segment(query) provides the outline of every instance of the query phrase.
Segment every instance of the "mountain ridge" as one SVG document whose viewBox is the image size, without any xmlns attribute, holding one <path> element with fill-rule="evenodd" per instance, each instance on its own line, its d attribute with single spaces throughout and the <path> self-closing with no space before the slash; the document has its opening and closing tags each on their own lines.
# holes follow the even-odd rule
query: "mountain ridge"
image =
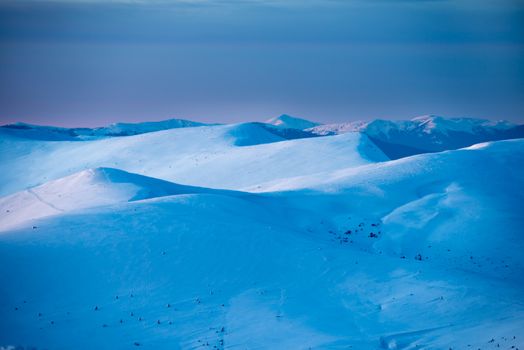
<svg viewBox="0 0 524 350">
<path fill-rule="evenodd" d="M 264 137 L 270 142 L 295 139 L 335 135 L 351 132 L 359 132 L 367 134 L 390 158 L 395 159 L 415 154 L 441 151 L 466 147 L 476 143 L 524 137 L 524 125 L 515 124 L 504 120 L 493 121 L 488 119 L 468 118 L 447 118 L 435 115 L 426 115 L 412 118 L 408 120 L 389 120 L 377 119 L 370 121 L 358 121 L 330 124 L 322 124 L 284 114 L 278 117 L 272 118 L 263 123 L 257 122 L 248 122 L 236 124 L 245 128 L 249 125 L 260 127 L 275 135 Z M 181 119 L 169 119 L 164 121 L 136 123 L 115 123 L 108 126 L 95 128 L 66 128 L 34 125 L 23 123 L 8 124 L 0 127 L 4 133 L 23 138 L 53 141 L 81 141 L 99 138 L 131 136 L 179 128 L 210 126 L 223 124 L 208 124 Z M 252 140 L 238 141 L 244 145 L 253 144 Z"/>
<path fill-rule="evenodd" d="M 321 135 L 332 135 L 350 132 L 359 132 L 367 134 L 392 160 L 416 154 L 442 151 L 466 147 L 477 143 L 524 137 L 524 125 L 513 124 L 504 120 L 494 121 L 485 119 L 467 118 L 448 118 L 432 115 L 427 115 L 413 118 L 409 120 L 382 120 L 378 119 L 367 122 L 361 121 L 337 124 L 322 125 L 305 130 Z"/>
</svg>

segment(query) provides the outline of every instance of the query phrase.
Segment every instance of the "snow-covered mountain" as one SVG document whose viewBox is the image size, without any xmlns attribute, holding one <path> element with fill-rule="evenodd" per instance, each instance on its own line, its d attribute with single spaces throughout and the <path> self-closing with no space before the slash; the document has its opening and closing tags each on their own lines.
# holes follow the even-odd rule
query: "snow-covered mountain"
<svg viewBox="0 0 524 350">
<path fill-rule="evenodd" d="M 266 121 L 266 123 L 280 128 L 294 129 L 303 130 L 315 127 L 321 124 L 314 122 L 304 119 L 293 117 L 285 114 L 278 117 L 272 118 Z"/>
<path fill-rule="evenodd" d="M 14 123 L 1 126 L 4 133 L 8 132 L 12 135 L 22 137 L 35 139 L 61 141 L 66 140 L 82 140 L 86 138 L 114 136 L 128 136 L 170 129 L 202 126 L 211 125 L 182 119 L 169 119 L 165 121 L 133 123 L 115 123 L 105 127 L 89 128 L 65 128 L 49 126 L 42 126 L 23 123 Z"/>
<path fill-rule="evenodd" d="M 181 119 L 168 119 L 168 120 L 153 122 L 129 123 L 115 123 L 108 126 L 86 130 L 80 128 L 74 129 L 78 135 L 99 136 L 127 136 L 141 134 L 145 133 L 178 128 L 194 127 L 208 125 L 203 123 Z"/>
<path fill-rule="evenodd" d="M 330 135 L 351 132 L 361 132 L 367 134 L 390 158 L 395 159 L 415 154 L 441 151 L 465 147 L 482 142 L 524 137 L 524 126 L 510 123 L 506 121 L 492 121 L 483 119 L 465 118 L 445 118 L 437 116 L 429 115 L 401 121 L 385 120 L 378 119 L 368 122 L 359 121 L 339 124 L 320 125 L 306 130 L 319 135 Z"/>
<path fill-rule="evenodd" d="M 308 131 L 259 123 L 244 123 L 168 129 L 124 137 L 67 138 L 49 137 L 49 129 L 0 128 L 0 269 L 0 347 L 18 346 L 52 349 L 308 349 L 515 349 L 524 347 L 523 257 L 524 139 L 480 143 L 470 147 L 389 160 L 366 131 L 308 138 Z M 428 122 L 414 122 L 427 136 L 455 133 L 476 133 L 477 127 L 512 131 L 513 126 L 468 123 L 472 128 L 437 120 Z"/>
<path fill-rule="evenodd" d="M 265 143 L 322 136 L 337 135 L 352 132 L 364 133 L 391 159 L 396 159 L 417 154 L 462 148 L 481 142 L 520 138 L 524 137 L 524 125 L 518 125 L 503 121 L 492 121 L 483 119 L 465 118 L 446 118 L 432 115 L 417 117 L 410 120 L 388 120 L 358 121 L 335 124 L 322 124 L 286 115 L 267 120 L 265 123 L 243 123 L 241 128 L 250 128 L 257 132 L 261 133 L 266 141 L 248 141 L 246 142 Z M 8 124 L 0 127 L 0 134 L 23 138 L 47 141 L 86 141 L 117 136 L 130 136 L 166 130 L 202 126 L 216 126 L 220 124 L 206 124 L 180 119 L 172 119 L 158 122 L 130 123 L 116 123 L 106 127 L 94 128 L 64 128 L 32 125 L 23 123 Z"/>
</svg>

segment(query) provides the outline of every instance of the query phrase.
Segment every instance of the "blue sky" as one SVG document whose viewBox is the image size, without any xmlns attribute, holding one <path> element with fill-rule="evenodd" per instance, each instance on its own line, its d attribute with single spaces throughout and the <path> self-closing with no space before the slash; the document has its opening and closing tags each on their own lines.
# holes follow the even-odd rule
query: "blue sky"
<svg viewBox="0 0 524 350">
<path fill-rule="evenodd" d="M 323 0 L 276 0 L 96 1 L 0 0 L 0 120 L 4 123 L 17 121 L 68 126 L 96 126 L 118 121 L 158 120 L 175 117 L 214 122 L 234 122 L 248 120 L 262 120 L 285 113 L 324 122 L 379 118 L 399 119 L 424 114 L 482 117 L 524 122 L 524 1 L 457 0 Z"/>
</svg>

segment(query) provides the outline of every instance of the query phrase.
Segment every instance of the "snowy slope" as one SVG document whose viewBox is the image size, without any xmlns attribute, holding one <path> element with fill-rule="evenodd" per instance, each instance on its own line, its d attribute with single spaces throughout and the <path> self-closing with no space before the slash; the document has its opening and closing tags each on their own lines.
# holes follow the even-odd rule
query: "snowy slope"
<svg viewBox="0 0 524 350">
<path fill-rule="evenodd" d="M 483 119 L 465 118 L 445 118 L 438 116 L 429 115 L 414 118 L 410 120 L 375 120 L 368 122 L 359 121 L 340 124 L 321 125 L 306 130 L 321 135 L 330 135 L 351 132 L 361 132 L 367 134 L 390 158 L 395 159 L 415 154 L 456 149 L 482 142 L 524 137 L 524 129 L 519 125 L 512 124 L 506 121 L 492 121 Z"/>
<path fill-rule="evenodd" d="M 413 258 L 420 254 L 422 259 L 436 260 L 439 264 L 499 277 L 520 279 L 524 274 L 524 259 L 520 253 L 524 248 L 524 241 L 521 231 L 524 226 L 521 204 L 524 200 L 524 140 L 510 140 L 485 144 L 461 150 L 415 156 L 399 160 L 370 165 L 333 172 L 289 179 L 258 185 L 266 191 L 282 191 L 287 200 L 308 208 L 311 202 L 317 203 L 319 212 L 329 212 L 329 216 L 323 219 L 324 225 L 315 229 L 331 231 L 337 239 L 353 243 L 362 248 L 399 257 Z M 303 194 L 303 188 L 308 188 L 310 192 Z"/>
<path fill-rule="evenodd" d="M 109 138 L 78 142 L 29 140 L 0 133 L 0 160 L 7 171 L 0 173 L 0 195 L 6 195 L 90 168 L 110 167 L 174 182 L 214 188 L 241 189 L 275 179 L 316 173 L 387 160 L 383 153 L 364 135 L 353 134 L 292 140 L 287 140 L 273 133 L 258 122 L 232 125 L 174 129 L 126 137 Z"/>
<path fill-rule="evenodd" d="M 4 231 L 22 223 L 43 217 L 76 210 L 150 198 L 181 194 L 209 192 L 217 191 L 189 186 L 185 186 L 126 172 L 121 170 L 108 168 L 88 169 L 60 179 L 4 197 L 0 198 L 0 231 Z"/>
<path fill-rule="evenodd" d="M 279 192 L 239 196 L 229 192 L 187 194 L 122 203 L 55 215 L 37 222 L 0 235 L 0 275 L 5 282 L 1 290 L 0 344 L 16 344 L 56 349 L 81 348 L 114 349 L 213 349 L 260 348 L 283 349 L 319 348 L 324 349 L 507 349 L 524 346 L 521 330 L 524 326 L 522 234 L 523 218 L 518 205 L 524 197 L 524 140 L 483 144 L 469 149 L 421 155 L 400 160 L 367 165 L 284 180 L 273 179 L 273 188 Z"/>
</svg>

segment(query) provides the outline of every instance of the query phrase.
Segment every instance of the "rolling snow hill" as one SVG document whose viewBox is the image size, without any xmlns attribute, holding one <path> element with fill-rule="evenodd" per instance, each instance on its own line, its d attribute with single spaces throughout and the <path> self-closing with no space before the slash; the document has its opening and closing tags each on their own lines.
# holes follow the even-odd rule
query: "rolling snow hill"
<svg viewBox="0 0 524 350">
<path fill-rule="evenodd" d="M 204 192 L 211 193 L 220 191 L 180 185 L 157 179 L 130 173 L 121 170 L 109 168 L 97 168 L 85 170 L 63 178 L 51 181 L 42 185 L 0 198 L 0 231 L 4 231 L 24 222 L 30 221 L 39 218 L 77 210 L 151 198 L 181 194 L 200 193 Z"/>
<path fill-rule="evenodd" d="M 521 233 L 524 222 L 520 203 L 524 202 L 524 140 L 509 140 L 477 145 L 464 149 L 439 153 L 419 155 L 399 160 L 374 164 L 327 173 L 288 179 L 259 186 L 268 192 L 282 193 L 283 197 L 294 206 L 310 208 L 311 203 L 315 203 L 318 212 L 329 212 L 328 217 L 322 218 L 323 225 L 307 227 L 310 231 L 330 231 L 343 243 L 349 242 L 367 250 L 398 257 L 432 259 L 445 266 L 506 278 L 514 278 L 518 284 L 524 273 L 524 259 L 519 252 L 524 249 L 524 240 Z"/>
<path fill-rule="evenodd" d="M 467 149 L 424 155 L 283 180 L 274 171 L 273 187 L 279 191 L 242 195 L 228 191 L 181 194 L 128 202 L 135 191 L 130 191 L 114 204 L 73 211 L 19 224 L 16 229 L 0 234 L 0 275 L 5 282 L 1 290 L 0 343 L 68 350 L 72 346 L 102 349 L 172 349 L 298 348 L 361 349 L 492 349 L 521 347 L 524 343 L 520 330 L 524 327 L 522 236 L 523 219 L 519 206 L 524 196 L 523 140 L 484 144 Z M 135 175 L 115 171 L 116 176 L 127 180 Z M 149 178 L 151 187 L 169 186 Z"/>
<path fill-rule="evenodd" d="M 232 125 L 174 129 L 126 137 L 115 137 L 78 142 L 33 140 L 1 134 L 0 143 L 0 161 L 9 171 L 0 173 L 0 195 L 6 195 L 90 168 L 110 167 L 174 182 L 214 188 L 241 189 L 274 179 L 310 174 L 387 160 L 386 156 L 364 135 L 356 134 L 288 140 L 271 132 L 260 123 L 245 123 Z"/>
</svg>

